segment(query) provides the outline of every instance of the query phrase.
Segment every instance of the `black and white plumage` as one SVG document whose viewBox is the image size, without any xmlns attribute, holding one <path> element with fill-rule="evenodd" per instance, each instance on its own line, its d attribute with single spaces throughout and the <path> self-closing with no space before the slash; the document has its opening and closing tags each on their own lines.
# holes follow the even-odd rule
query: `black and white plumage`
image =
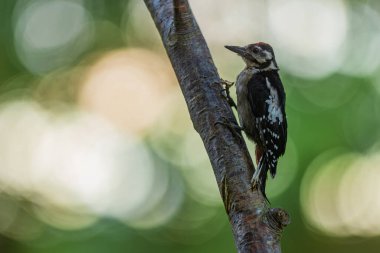
<svg viewBox="0 0 380 253">
<path fill-rule="evenodd" d="M 260 42 L 255 44 L 251 44 L 244 47 L 230 46 L 226 46 L 226 48 L 236 53 L 242 57 L 246 64 L 245 68 L 239 75 L 236 82 L 237 102 L 237 108 L 240 124 L 249 139 L 253 140 L 256 145 L 256 160 L 258 165 L 252 179 L 253 186 L 257 186 L 266 198 L 265 189 L 268 170 L 274 178 L 276 172 L 277 164 L 279 157 L 283 155 L 285 151 L 287 138 L 287 123 L 285 111 L 285 102 L 286 98 L 284 88 L 278 73 L 279 69 L 277 65 L 272 47 L 268 44 Z"/>
</svg>

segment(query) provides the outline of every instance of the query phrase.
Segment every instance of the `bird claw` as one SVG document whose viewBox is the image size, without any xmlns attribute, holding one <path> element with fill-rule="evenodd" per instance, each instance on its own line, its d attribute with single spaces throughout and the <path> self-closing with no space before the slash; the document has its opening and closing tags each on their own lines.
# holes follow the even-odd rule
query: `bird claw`
<svg viewBox="0 0 380 253">
<path fill-rule="evenodd" d="M 223 87 L 222 92 L 222 94 L 226 99 L 230 106 L 231 107 L 235 107 L 236 110 L 237 108 L 235 101 L 231 98 L 229 88 L 231 88 L 234 84 L 234 82 L 232 82 L 222 79 L 220 79 L 220 82 Z"/>
<path fill-rule="evenodd" d="M 260 178 L 260 176 L 262 168 L 260 165 L 258 165 L 251 179 L 251 190 L 259 190 L 263 196 L 265 200 L 269 203 L 270 203 L 265 193 L 265 182 L 262 182 Z M 263 188 L 261 187 L 264 186 Z"/>
<path fill-rule="evenodd" d="M 233 122 L 218 121 L 214 124 L 217 125 L 215 124 L 220 124 L 227 127 L 229 129 L 234 132 L 238 132 L 241 136 L 241 133 L 244 129 L 237 124 Z"/>
<path fill-rule="evenodd" d="M 259 168 L 256 168 L 256 169 L 251 179 L 251 188 L 253 189 L 257 188 L 258 190 L 260 182 L 259 176 L 260 172 L 259 174 Z"/>
<path fill-rule="evenodd" d="M 221 79 L 220 80 L 221 84 L 224 85 L 225 89 L 227 89 L 231 88 L 234 84 L 235 83 L 227 80 Z"/>
<path fill-rule="evenodd" d="M 259 180 L 255 179 L 252 178 L 251 181 L 251 188 L 252 190 L 257 189 L 259 189 L 259 184 L 260 184 Z"/>
<path fill-rule="evenodd" d="M 241 140 L 243 139 L 242 135 L 242 131 L 245 130 L 236 123 L 230 121 L 224 120 L 226 121 L 216 121 L 214 125 L 220 124 L 226 127 L 230 130 L 232 134 L 236 136 Z"/>
</svg>

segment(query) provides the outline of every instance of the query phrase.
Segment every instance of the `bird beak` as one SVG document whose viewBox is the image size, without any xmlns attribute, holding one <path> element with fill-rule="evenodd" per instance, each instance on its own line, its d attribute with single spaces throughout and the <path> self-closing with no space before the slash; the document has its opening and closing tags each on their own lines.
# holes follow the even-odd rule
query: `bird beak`
<svg viewBox="0 0 380 253">
<path fill-rule="evenodd" d="M 226 46 L 224 47 L 231 51 L 236 53 L 241 56 L 244 56 L 246 53 L 246 49 L 244 47 L 234 46 Z"/>
</svg>

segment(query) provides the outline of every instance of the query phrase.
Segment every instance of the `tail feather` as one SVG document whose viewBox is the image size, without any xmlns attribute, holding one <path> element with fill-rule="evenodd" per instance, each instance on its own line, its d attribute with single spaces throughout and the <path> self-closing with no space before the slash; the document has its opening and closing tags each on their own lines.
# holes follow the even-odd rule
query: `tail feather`
<svg viewBox="0 0 380 253">
<path fill-rule="evenodd" d="M 268 164 L 267 162 L 269 169 L 270 173 L 272 177 L 273 178 L 274 178 L 276 174 L 277 164 L 277 159 L 272 159 L 274 160 L 270 160 L 270 163 L 268 160 Z"/>
<path fill-rule="evenodd" d="M 271 155 L 270 157 L 267 153 L 264 153 L 260 160 L 258 164 L 259 178 L 259 188 L 265 198 L 268 200 L 266 196 L 265 190 L 266 186 L 267 176 L 268 171 L 269 171 L 273 179 L 275 177 L 277 164 L 277 159 L 271 159 Z"/>
<path fill-rule="evenodd" d="M 259 175 L 259 189 L 267 201 L 269 202 L 265 192 L 267 176 L 268 168 L 268 160 L 266 155 L 264 154 L 260 160 L 258 165 Z"/>
</svg>

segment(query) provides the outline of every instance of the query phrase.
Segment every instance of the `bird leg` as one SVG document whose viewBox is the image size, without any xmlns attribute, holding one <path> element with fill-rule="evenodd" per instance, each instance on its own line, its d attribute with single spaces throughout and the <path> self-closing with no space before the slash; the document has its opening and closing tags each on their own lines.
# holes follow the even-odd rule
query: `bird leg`
<svg viewBox="0 0 380 253">
<path fill-rule="evenodd" d="M 237 108 L 236 104 L 232 98 L 231 98 L 229 89 L 234 85 L 234 82 L 227 81 L 227 80 L 222 79 L 220 80 L 222 87 L 223 85 L 222 94 L 225 98 L 226 98 L 228 103 L 229 103 L 230 107 L 235 107 L 236 110 Z"/>
<path fill-rule="evenodd" d="M 223 121 L 218 120 L 213 124 L 215 125 L 219 124 L 224 126 L 228 128 L 232 133 L 240 138 L 242 138 L 242 133 L 241 133 L 244 129 L 235 122 L 230 121 L 223 117 Z"/>
<path fill-rule="evenodd" d="M 262 150 L 257 151 L 256 149 L 256 154 L 260 154 L 260 158 L 256 157 L 259 161 L 257 165 L 257 167 L 252 177 L 251 182 L 251 186 L 252 190 L 254 189 L 258 189 L 263 195 L 263 196 L 269 204 L 270 203 L 266 195 L 265 191 L 267 175 L 267 166 L 265 159 L 265 155 L 263 155 Z"/>
<path fill-rule="evenodd" d="M 260 181 L 260 176 L 262 168 L 261 163 L 261 159 L 260 159 L 257 166 L 255 171 L 251 179 L 251 183 L 252 189 L 259 188 L 260 188 L 259 186 L 261 182 Z"/>
<path fill-rule="evenodd" d="M 264 150 L 260 149 L 257 145 L 255 151 L 256 160 L 256 164 L 258 165 L 260 160 L 263 155 L 263 151 Z"/>
<path fill-rule="evenodd" d="M 265 161 L 262 161 L 263 157 L 263 151 L 260 147 L 256 146 L 255 152 L 256 160 L 257 167 L 252 177 L 251 182 L 252 188 L 254 188 L 258 187 L 261 182 L 260 180 L 260 176 L 263 168 L 263 164 L 261 164 Z"/>
</svg>

